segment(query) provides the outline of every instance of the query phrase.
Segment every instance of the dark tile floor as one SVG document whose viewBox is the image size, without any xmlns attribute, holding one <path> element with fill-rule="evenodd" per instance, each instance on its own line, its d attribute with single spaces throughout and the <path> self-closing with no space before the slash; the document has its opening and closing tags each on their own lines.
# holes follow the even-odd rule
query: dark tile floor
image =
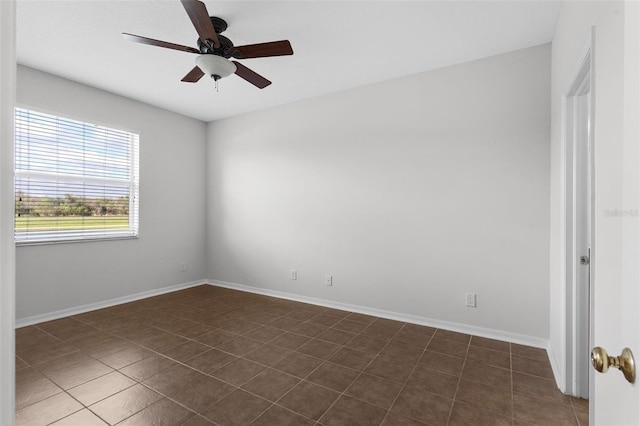
<svg viewBox="0 0 640 426">
<path fill-rule="evenodd" d="M 186 425 L 328 425 L 586 425 L 588 421 L 588 402 L 563 395 L 558 391 L 544 350 L 349 312 L 203 285 L 198 287 L 18 329 L 16 333 L 16 425 Z"/>
</svg>

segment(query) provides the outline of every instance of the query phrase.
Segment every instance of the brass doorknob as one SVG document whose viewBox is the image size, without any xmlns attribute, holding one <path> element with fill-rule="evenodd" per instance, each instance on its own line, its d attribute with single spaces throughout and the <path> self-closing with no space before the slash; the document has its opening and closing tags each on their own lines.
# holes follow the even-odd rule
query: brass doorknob
<svg viewBox="0 0 640 426">
<path fill-rule="evenodd" d="M 605 373 L 607 372 L 610 366 L 617 368 L 622 371 L 624 376 L 630 383 L 634 383 L 635 379 L 635 363 L 632 351 L 628 348 L 624 348 L 621 355 L 616 357 L 612 357 L 607 354 L 606 350 L 600 347 L 594 347 L 591 352 L 591 361 L 593 366 L 598 372 Z"/>
</svg>

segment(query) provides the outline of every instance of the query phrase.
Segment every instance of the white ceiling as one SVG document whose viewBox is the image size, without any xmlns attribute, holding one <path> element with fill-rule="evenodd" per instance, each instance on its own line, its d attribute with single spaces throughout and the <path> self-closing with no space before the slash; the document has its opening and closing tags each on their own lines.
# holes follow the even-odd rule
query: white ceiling
<svg viewBox="0 0 640 426">
<path fill-rule="evenodd" d="M 294 50 L 293 56 L 243 60 L 243 64 L 274 82 L 262 91 L 234 75 L 220 81 L 217 94 L 212 80 L 203 77 L 196 85 L 179 81 L 195 64 L 193 54 L 125 41 L 120 34 L 126 32 L 195 47 L 197 34 L 179 0 L 111 0 L 107 1 L 17 0 L 17 59 L 21 64 L 202 120 L 208 121 L 399 77 L 545 43 L 552 40 L 560 3 L 556 1 L 278 1 L 228 1 L 204 0 L 209 13 L 223 18 L 230 24 L 224 35 L 239 45 L 286 39 L 290 40 Z"/>
</svg>

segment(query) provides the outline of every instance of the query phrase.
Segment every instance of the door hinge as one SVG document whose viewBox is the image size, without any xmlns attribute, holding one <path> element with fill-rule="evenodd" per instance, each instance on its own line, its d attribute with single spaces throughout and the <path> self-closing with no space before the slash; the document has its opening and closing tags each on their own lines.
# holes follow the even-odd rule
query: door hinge
<svg viewBox="0 0 640 426">
<path fill-rule="evenodd" d="M 580 264 L 583 265 L 588 265 L 590 264 L 590 260 L 589 256 L 580 256 Z"/>
</svg>

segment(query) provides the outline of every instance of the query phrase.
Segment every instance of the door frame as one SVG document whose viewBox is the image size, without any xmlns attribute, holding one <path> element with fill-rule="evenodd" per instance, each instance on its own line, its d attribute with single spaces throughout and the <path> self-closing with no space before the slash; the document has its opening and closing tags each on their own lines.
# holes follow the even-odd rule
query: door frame
<svg viewBox="0 0 640 426">
<path fill-rule="evenodd" d="M 578 168 L 576 156 L 578 145 L 577 119 L 578 97 L 588 95 L 589 115 L 587 182 L 588 225 L 591 239 L 590 246 L 588 272 L 590 276 L 594 276 L 596 252 L 593 242 L 595 231 L 595 153 L 594 145 L 595 106 L 595 61 L 594 57 L 595 35 L 595 27 L 591 33 L 582 50 L 567 86 L 566 94 L 563 100 L 565 117 L 563 126 L 564 148 L 564 236 L 563 263 L 565 286 L 565 312 L 564 349 L 565 355 L 563 392 L 585 398 L 592 394 L 593 372 L 587 368 L 586 377 L 583 365 L 582 376 L 579 371 L 581 364 L 580 357 L 586 356 L 578 348 L 591 346 L 592 314 L 592 284 L 586 292 L 577 285 L 578 274 L 576 272 L 579 266 L 578 259 L 581 254 L 576 252 L 576 246 L 578 235 L 576 231 L 577 219 L 576 205 L 577 193 L 576 175 Z M 585 381 L 589 384 L 587 388 Z"/>
<path fill-rule="evenodd" d="M 15 40 L 16 20 L 15 0 L 0 0 L 0 162 L 0 383 L 0 425 L 14 425 L 15 407 L 15 245 L 13 239 L 14 202 L 13 185 L 13 131 L 16 78 Z"/>
</svg>

